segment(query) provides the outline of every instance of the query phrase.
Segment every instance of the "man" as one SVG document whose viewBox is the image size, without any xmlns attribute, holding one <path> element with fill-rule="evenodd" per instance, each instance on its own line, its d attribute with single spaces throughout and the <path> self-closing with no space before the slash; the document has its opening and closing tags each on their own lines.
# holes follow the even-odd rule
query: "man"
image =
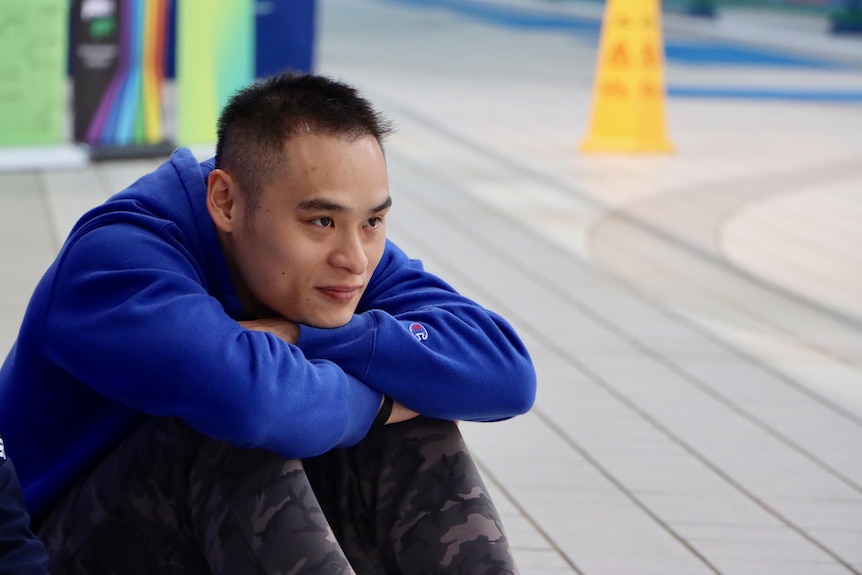
<svg viewBox="0 0 862 575">
<path fill-rule="evenodd" d="M 22 454 L 17 461 L 28 503 L 50 552 L 53 573 L 351 573 L 516 573 L 499 520 L 453 420 L 500 420 L 527 411 L 535 398 L 535 374 L 526 351 L 506 321 L 454 292 L 386 239 L 385 222 L 391 201 L 381 142 L 390 129 L 376 111 L 349 86 L 314 75 L 281 75 L 249 87 L 233 97 L 220 117 L 215 161 L 199 164 L 187 150 L 177 150 L 168 162 L 81 218 L 35 291 L 17 341 L 0 372 L 0 420 Z"/>
</svg>

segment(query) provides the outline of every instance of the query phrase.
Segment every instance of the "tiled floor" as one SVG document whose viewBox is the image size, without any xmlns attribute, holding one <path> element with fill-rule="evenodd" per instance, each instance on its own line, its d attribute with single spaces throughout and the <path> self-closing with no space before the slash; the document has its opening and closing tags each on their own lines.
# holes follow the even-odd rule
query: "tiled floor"
<svg viewBox="0 0 862 575">
<path fill-rule="evenodd" d="M 589 115 L 600 11 L 594 3 L 543 0 L 331 0 L 320 3 L 318 70 L 353 82 L 394 119 L 400 131 L 387 147 L 395 202 L 389 226 L 396 241 L 467 294 L 512 319 L 528 343 L 540 375 L 539 399 L 531 414 L 503 423 L 462 426 L 499 501 L 523 574 L 862 574 L 862 261 L 862 39 L 829 36 L 824 21 L 785 14 L 725 12 L 717 21 L 666 15 L 668 132 L 677 150 L 673 155 L 597 156 L 577 153 Z M 1 346 L 9 348 L 31 289 L 79 213 L 155 165 L 151 160 L 49 170 L 10 171 L 0 174 Z"/>
</svg>

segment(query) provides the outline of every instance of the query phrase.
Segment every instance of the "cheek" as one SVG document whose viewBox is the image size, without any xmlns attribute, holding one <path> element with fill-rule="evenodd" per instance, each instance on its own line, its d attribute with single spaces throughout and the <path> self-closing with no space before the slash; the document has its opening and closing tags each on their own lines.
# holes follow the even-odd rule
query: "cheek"
<svg viewBox="0 0 862 575">
<path fill-rule="evenodd" d="M 375 245 L 370 251 L 367 256 L 369 261 L 369 274 L 373 273 L 383 256 L 385 249 L 385 240 Z"/>
<path fill-rule="evenodd" d="M 287 250 L 281 248 L 278 244 L 271 242 L 260 242 L 246 250 L 246 269 L 254 276 L 253 283 L 271 288 L 277 285 L 281 285 L 290 280 L 291 275 L 292 263 L 287 257 Z"/>
<path fill-rule="evenodd" d="M 307 246 L 293 244 L 285 248 L 271 252 L 268 261 L 271 270 L 270 274 L 278 281 L 283 288 L 293 291 L 300 290 L 309 285 L 314 283 L 322 269 L 327 267 L 322 255 L 307 249 Z"/>
</svg>

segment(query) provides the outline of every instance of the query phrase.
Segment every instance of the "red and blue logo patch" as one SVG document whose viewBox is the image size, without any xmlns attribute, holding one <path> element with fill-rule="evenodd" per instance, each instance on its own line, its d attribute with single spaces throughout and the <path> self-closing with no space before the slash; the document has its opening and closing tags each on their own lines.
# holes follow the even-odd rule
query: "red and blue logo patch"
<svg viewBox="0 0 862 575">
<path fill-rule="evenodd" d="M 429 335 L 427 330 L 422 324 L 416 323 L 412 323 L 409 327 L 410 332 L 421 342 L 427 340 Z"/>
</svg>

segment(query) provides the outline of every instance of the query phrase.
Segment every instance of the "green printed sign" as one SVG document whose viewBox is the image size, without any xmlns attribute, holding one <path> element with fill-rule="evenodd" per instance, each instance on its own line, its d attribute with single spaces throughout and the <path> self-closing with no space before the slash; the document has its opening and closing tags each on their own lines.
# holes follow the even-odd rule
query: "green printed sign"
<svg viewBox="0 0 862 575">
<path fill-rule="evenodd" d="M 0 146 L 58 145 L 63 142 L 66 113 L 66 63 L 68 0 L 0 0 L 0 88 Z"/>
</svg>

